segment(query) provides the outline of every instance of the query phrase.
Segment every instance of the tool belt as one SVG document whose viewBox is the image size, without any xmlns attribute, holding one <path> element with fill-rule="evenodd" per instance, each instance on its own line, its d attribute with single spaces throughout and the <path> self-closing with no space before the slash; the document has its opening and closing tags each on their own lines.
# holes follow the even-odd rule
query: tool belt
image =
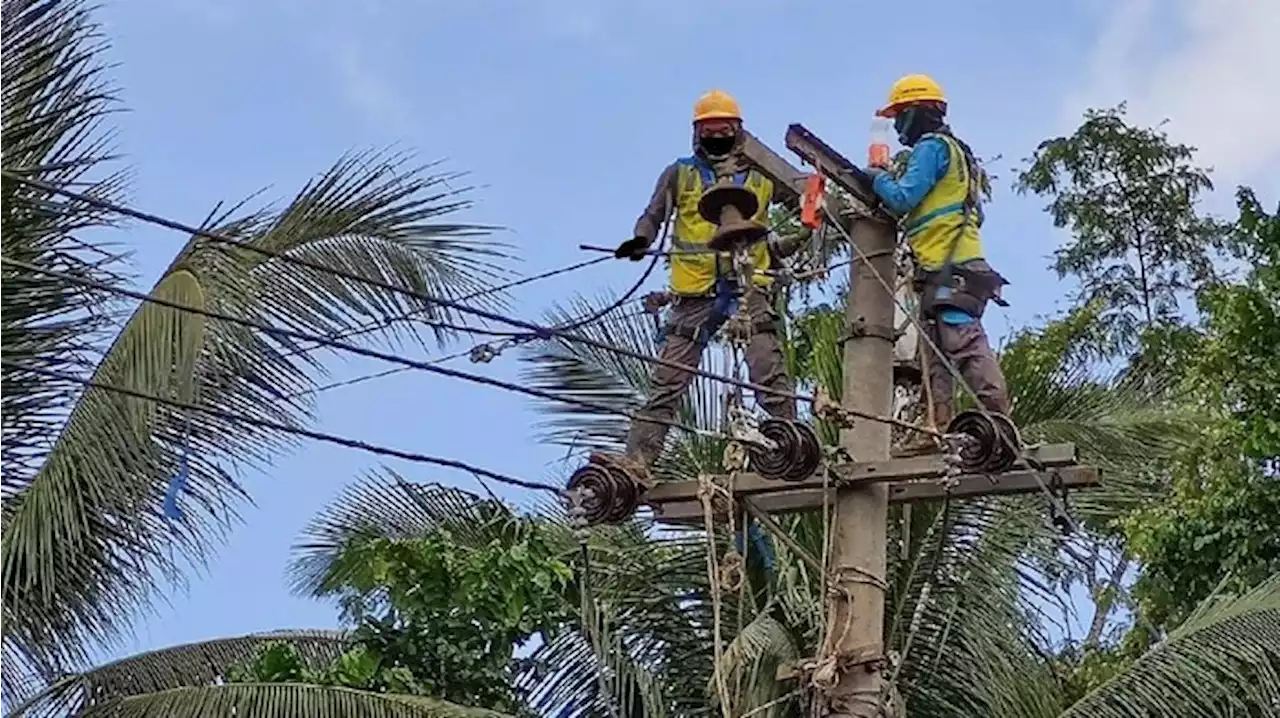
<svg viewBox="0 0 1280 718">
<path fill-rule="evenodd" d="M 984 261 L 978 260 L 941 270 L 931 271 L 917 268 L 913 280 L 913 286 L 920 298 L 920 311 L 925 318 L 934 318 L 941 309 L 954 308 L 980 319 L 988 301 L 993 301 L 1000 306 L 1008 306 L 1001 296 L 1001 288 L 1010 283 Z M 945 282 L 951 291 L 939 293 Z"/>
<path fill-rule="evenodd" d="M 742 293 L 733 277 L 721 277 L 717 282 L 712 294 L 704 296 L 676 296 L 673 300 L 673 306 L 679 307 L 683 302 L 712 300 L 713 304 L 710 314 L 704 322 L 697 324 L 670 322 L 663 328 L 662 336 L 678 336 L 705 346 L 723 325 L 738 309 L 738 301 Z M 752 322 L 752 333 L 773 333 L 777 331 L 776 319 L 771 317 Z"/>
<path fill-rule="evenodd" d="M 707 321 L 699 325 L 669 323 L 664 327 L 663 336 L 678 336 L 705 346 L 728 318 L 713 317 Z M 776 322 L 773 318 L 752 323 L 752 333 L 775 333 L 777 329 Z"/>
</svg>

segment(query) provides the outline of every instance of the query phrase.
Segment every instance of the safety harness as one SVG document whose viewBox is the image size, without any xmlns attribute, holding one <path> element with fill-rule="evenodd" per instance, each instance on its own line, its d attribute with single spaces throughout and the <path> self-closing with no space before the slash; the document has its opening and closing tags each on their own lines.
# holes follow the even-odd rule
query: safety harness
<svg viewBox="0 0 1280 718">
<path fill-rule="evenodd" d="M 977 270 L 954 263 L 955 253 L 966 230 L 980 213 L 981 169 L 975 170 L 976 162 L 967 146 L 948 131 L 926 133 L 920 138 L 939 137 L 950 146 L 951 141 L 959 148 L 963 163 L 959 169 L 964 175 L 967 189 L 961 210 L 962 222 L 955 230 L 942 266 L 937 270 L 927 270 L 917 267 L 913 283 L 920 296 L 921 310 L 925 317 L 935 319 L 940 308 L 955 308 L 980 320 L 988 301 L 994 301 L 1001 306 L 1008 306 L 1000 295 L 1000 288 L 1009 282 L 992 268 Z"/>
<path fill-rule="evenodd" d="M 658 337 L 659 344 L 668 336 L 677 336 L 694 342 L 704 349 L 726 321 L 738 312 L 741 297 L 743 293 L 735 275 L 722 275 L 717 278 L 713 295 L 709 297 L 673 297 L 673 306 L 679 306 L 682 302 L 703 301 L 709 298 L 713 301 L 710 314 L 705 321 L 695 325 L 686 323 L 668 322 L 661 327 Z M 768 318 L 753 322 L 751 329 L 753 333 L 770 333 L 777 331 L 775 319 Z"/>
</svg>

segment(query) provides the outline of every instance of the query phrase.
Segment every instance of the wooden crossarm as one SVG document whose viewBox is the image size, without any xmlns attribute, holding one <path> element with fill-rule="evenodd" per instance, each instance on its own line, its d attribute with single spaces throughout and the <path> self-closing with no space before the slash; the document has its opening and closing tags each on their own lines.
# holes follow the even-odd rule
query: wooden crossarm
<svg viewBox="0 0 1280 718">
<path fill-rule="evenodd" d="M 945 476 L 948 467 L 940 454 L 873 462 L 851 462 L 834 468 L 834 484 L 937 478 Z M 734 483 L 734 492 L 741 494 L 764 494 L 822 487 L 824 481 L 820 474 L 799 482 L 788 482 L 768 479 L 753 473 L 738 474 Z M 655 505 L 681 501 L 696 500 L 699 486 L 697 481 L 659 483 L 646 493 L 643 502 Z M 1036 464 L 1048 468 L 1071 466 L 1077 464 L 1077 453 L 1074 443 L 1046 445 L 1028 450 L 1027 454 Z"/>
<path fill-rule="evenodd" d="M 958 477 L 956 485 L 949 490 L 953 500 L 993 495 L 1009 495 L 1039 492 L 1042 481 L 1045 486 L 1053 485 L 1055 473 L 1061 480 L 1062 486 L 1071 491 L 1097 486 L 1101 479 L 1101 470 L 1095 467 L 1068 466 L 1059 468 L 1047 469 L 1037 477 L 1037 472 L 1029 470 L 1014 471 L 992 475 L 966 475 Z M 753 495 L 750 500 L 759 511 L 771 514 L 781 514 L 817 510 L 824 506 L 823 487 L 819 486 Z M 941 499 L 949 493 L 940 479 L 915 479 L 892 482 L 889 488 L 890 503 L 906 503 Z M 657 520 L 662 523 L 702 526 L 702 506 L 697 500 L 682 500 L 657 504 L 651 503 Z M 834 504 L 836 488 L 827 488 L 826 503 L 830 505 Z"/>
</svg>

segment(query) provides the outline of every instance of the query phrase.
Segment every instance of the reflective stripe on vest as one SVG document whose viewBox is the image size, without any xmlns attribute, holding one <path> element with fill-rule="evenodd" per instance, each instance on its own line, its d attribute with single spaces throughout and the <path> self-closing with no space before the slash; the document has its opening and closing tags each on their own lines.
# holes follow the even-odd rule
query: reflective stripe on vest
<svg viewBox="0 0 1280 718">
<path fill-rule="evenodd" d="M 705 247 L 717 229 L 716 225 L 703 219 L 696 208 L 704 191 L 716 182 L 716 177 L 711 167 L 696 157 L 678 159 L 676 208 L 670 268 L 670 284 L 672 293 L 688 296 L 704 296 L 714 291 L 715 281 L 723 267 L 727 268 L 732 265 L 728 253 L 713 253 Z M 733 182 L 751 191 L 759 200 L 759 209 L 752 219 L 763 224 L 768 224 L 768 211 L 773 192 L 773 183 L 754 169 L 734 174 Z M 755 270 L 767 270 L 770 266 L 770 257 L 766 242 L 761 241 L 750 250 Z M 768 286 L 773 279 L 757 272 L 753 280 L 760 286 Z"/>
<path fill-rule="evenodd" d="M 928 134 L 923 137 L 940 139 L 946 144 L 949 154 L 949 165 L 946 173 L 919 204 L 904 219 L 903 226 L 917 261 L 923 269 L 936 271 L 946 263 L 949 255 L 951 263 L 959 263 L 983 257 L 977 216 L 978 207 L 971 207 L 966 217 L 965 206 L 970 190 L 970 178 L 963 150 L 953 138 L 940 134 Z"/>
</svg>

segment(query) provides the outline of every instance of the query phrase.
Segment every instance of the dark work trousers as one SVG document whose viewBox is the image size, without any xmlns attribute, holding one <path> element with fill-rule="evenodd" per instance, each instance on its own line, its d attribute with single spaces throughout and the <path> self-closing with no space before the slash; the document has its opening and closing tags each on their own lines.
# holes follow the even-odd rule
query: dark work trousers
<svg viewBox="0 0 1280 718">
<path fill-rule="evenodd" d="M 955 366 L 960 375 L 974 392 L 986 410 L 1007 415 L 1010 407 L 1005 378 L 980 320 L 976 319 L 965 324 L 953 325 L 934 319 L 922 318 L 931 339 Z M 954 379 L 949 369 L 927 345 L 921 344 L 921 351 L 926 352 L 929 382 L 935 422 L 939 429 L 945 429 L 954 415 Z"/>
<path fill-rule="evenodd" d="M 627 456 L 650 467 L 661 451 L 670 426 L 643 420 L 647 417 L 670 421 L 675 419 L 682 396 L 696 376 L 690 372 L 654 364 L 649 398 L 632 423 L 626 442 Z M 716 300 L 711 297 L 678 297 L 672 305 L 660 359 L 693 367 L 699 365 L 707 340 L 726 319 L 716 311 Z M 740 301 L 746 301 L 753 325 L 752 337 L 745 350 L 750 381 L 789 394 L 794 392 L 793 382 L 786 372 L 784 359 L 776 331 L 777 317 L 764 290 L 758 290 Z M 796 407 L 794 398 L 758 393 L 755 400 L 771 415 L 787 419 L 796 419 Z"/>
</svg>

